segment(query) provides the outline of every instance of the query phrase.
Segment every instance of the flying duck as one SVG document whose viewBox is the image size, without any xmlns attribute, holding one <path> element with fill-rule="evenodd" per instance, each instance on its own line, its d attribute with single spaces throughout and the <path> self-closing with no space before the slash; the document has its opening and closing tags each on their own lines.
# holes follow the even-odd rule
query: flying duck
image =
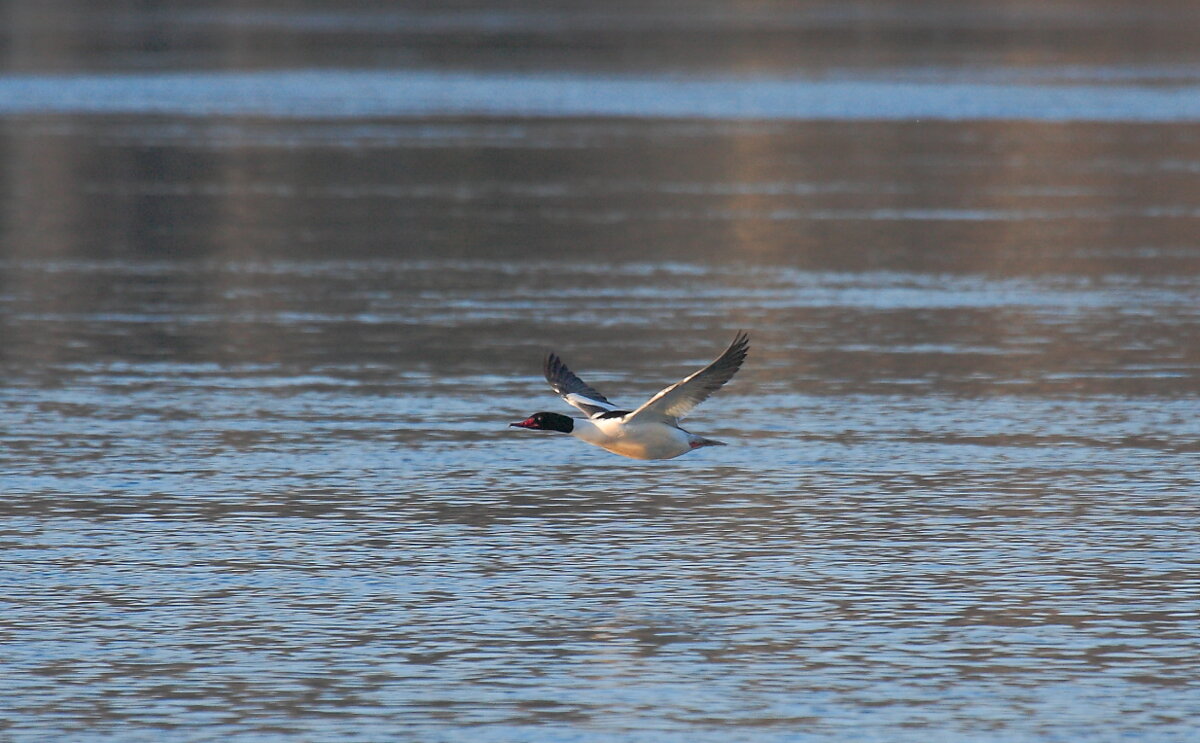
<svg viewBox="0 0 1200 743">
<path fill-rule="evenodd" d="M 544 374 L 551 387 L 568 403 L 586 414 L 586 418 L 573 418 L 553 412 L 538 412 L 510 427 L 563 432 L 619 455 L 644 460 L 674 458 L 700 447 L 726 445 L 722 442 L 695 435 L 679 427 L 679 420 L 731 379 L 743 363 L 749 347 L 749 338 L 745 332 L 739 332 L 721 356 L 707 366 L 659 392 L 635 410 L 621 409 L 574 374 L 555 353 L 548 354 L 544 363 Z"/>
</svg>

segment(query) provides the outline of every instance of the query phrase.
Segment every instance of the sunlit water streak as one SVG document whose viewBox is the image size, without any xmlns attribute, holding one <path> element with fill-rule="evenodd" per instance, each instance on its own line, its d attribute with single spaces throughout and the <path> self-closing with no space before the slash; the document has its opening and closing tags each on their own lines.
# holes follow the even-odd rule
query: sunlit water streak
<svg viewBox="0 0 1200 743">
<path fill-rule="evenodd" d="M 1004 119 L 1059 121 L 1122 121 L 1163 122 L 1200 120 L 1200 86 L 1185 83 L 1168 86 L 985 83 L 951 81 L 931 82 L 793 78 L 596 75 L 431 72 L 421 70 L 293 71 L 0 77 L 0 115 L 47 113 L 101 114 L 108 113 L 208 116 L 253 115 L 312 118 L 450 116 L 683 118 L 772 120 L 857 119 L 882 120 L 939 119 L 951 120 Z"/>
</svg>

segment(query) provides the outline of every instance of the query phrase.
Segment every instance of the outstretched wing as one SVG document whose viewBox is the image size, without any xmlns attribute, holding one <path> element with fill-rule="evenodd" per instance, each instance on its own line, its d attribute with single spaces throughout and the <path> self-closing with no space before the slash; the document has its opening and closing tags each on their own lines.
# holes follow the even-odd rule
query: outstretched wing
<svg viewBox="0 0 1200 743">
<path fill-rule="evenodd" d="M 603 395 L 576 376 L 555 353 L 549 353 L 545 359 L 544 368 L 545 377 L 554 391 L 560 395 L 564 401 L 580 410 L 590 418 L 618 417 L 628 414 L 628 410 L 620 410 Z"/>
<path fill-rule="evenodd" d="M 721 356 L 705 367 L 682 380 L 662 390 L 632 413 L 628 418 L 631 422 L 640 418 L 647 419 L 652 418 L 674 424 L 731 379 L 739 369 L 746 357 L 749 346 L 748 334 L 740 330 L 734 340 Z"/>
</svg>

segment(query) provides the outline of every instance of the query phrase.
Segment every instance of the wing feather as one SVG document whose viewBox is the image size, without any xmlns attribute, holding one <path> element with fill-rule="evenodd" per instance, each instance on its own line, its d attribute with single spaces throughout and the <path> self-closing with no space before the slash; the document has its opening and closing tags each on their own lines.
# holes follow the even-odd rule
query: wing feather
<svg viewBox="0 0 1200 743">
<path fill-rule="evenodd" d="M 719 357 L 707 366 L 659 392 L 629 416 L 631 422 L 640 417 L 653 417 L 674 424 L 730 380 L 740 368 L 746 357 L 749 346 L 749 336 L 743 331 L 739 331 L 732 343 Z"/>
<path fill-rule="evenodd" d="M 617 406 L 612 403 L 602 394 L 587 384 L 571 371 L 555 353 L 549 353 L 544 361 L 544 375 L 552 388 L 564 401 L 582 411 L 591 418 L 600 417 L 617 410 Z"/>
</svg>

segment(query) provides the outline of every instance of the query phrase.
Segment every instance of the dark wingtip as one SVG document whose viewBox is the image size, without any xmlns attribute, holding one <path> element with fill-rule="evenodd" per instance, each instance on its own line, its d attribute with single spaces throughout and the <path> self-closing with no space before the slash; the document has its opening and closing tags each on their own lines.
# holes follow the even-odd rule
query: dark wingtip
<svg viewBox="0 0 1200 743">
<path fill-rule="evenodd" d="M 743 330 L 738 330 L 733 340 L 725 353 L 734 356 L 738 357 L 739 363 L 746 357 L 749 349 L 749 335 L 747 331 Z"/>
<path fill-rule="evenodd" d="M 553 352 L 548 352 L 544 359 L 543 366 L 544 375 L 547 381 L 557 390 L 557 384 L 556 379 L 558 370 L 561 368 L 562 363 L 560 358 Z"/>
</svg>

